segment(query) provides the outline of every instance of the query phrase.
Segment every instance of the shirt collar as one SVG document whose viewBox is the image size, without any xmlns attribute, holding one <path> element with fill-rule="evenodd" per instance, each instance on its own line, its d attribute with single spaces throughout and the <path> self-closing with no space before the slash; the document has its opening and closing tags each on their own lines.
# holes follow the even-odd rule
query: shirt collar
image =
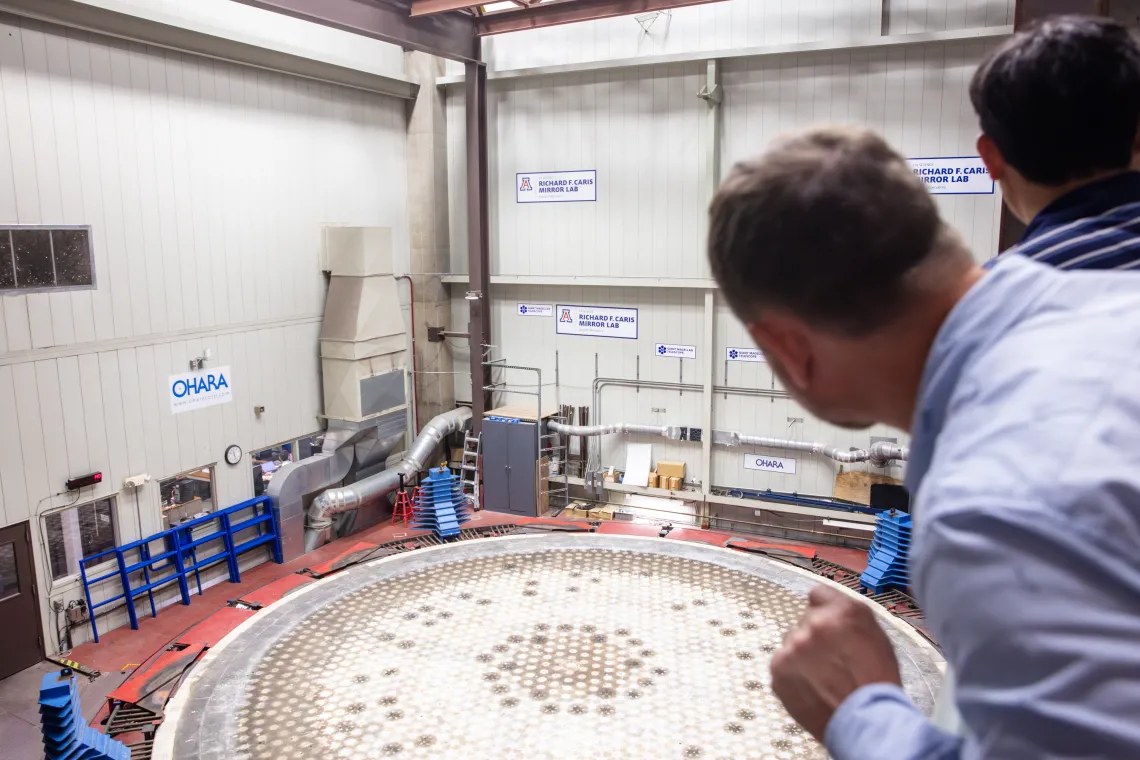
<svg viewBox="0 0 1140 760">
<path fill-rule="evenodd" d="M 1056 227 L 1081 219 L 1100 215 L 1116 207 L 1136 202 L 1140 195 L 1140 171 L 1126 171 L 1079 187 L 1056 199 L 1032 219 L 1022 238 L 1022 242 L 1028 241 Z"/>
<path fill-rule="evenodd" d="M 968 366 L 1020 321 L 1031 306 L 1055 282 L 1058 275 L 1050 268 L 1019 256 L 1002 258 L 973 286 L 951 311 L 937 333 L 927 358 L 919 388 L 914 417 L 911 427 L 911 442 L 905 479 L 906 488 L 914 497 L 931 463 L 937 438 L 946 423 L 951 401 Z"/>
</svg>

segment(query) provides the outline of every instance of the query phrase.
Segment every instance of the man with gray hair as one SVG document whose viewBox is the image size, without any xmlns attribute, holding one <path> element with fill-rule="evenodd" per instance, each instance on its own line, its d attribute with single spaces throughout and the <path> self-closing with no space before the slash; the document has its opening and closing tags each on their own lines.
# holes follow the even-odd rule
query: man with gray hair
<svg viewBox="0 0 1140 760">
<path fill-rule="evenodd" d="M 916 530 L 910 560 L 915 592 L 957 678 L 956 704 L 965 728 L 961 737 L 936 729 L 905 696 L 891 646 L 867 607 L 823 586 L 813 591 L 807 613 L 772 660 L 772 688 L 793 716 L 839 760 L 913 758 L 1140 757 L 1140 307 L 1140 276 L 1115 272 L 1060 272 L 1022 257 L 1005 257 L 987 272 L 977 266 L 961 240 L 940 218 L 933 200 L 902 158 L 878 136 L 862 129 L 824 128 L 781 139 L 759 158 L 735 166 L 711 207 L 709 257 L 720 289 L 787 389 L 814 415 L 851 429 L 885 422 L 912 434 L 905 484 L 914 497 Z"/>
</svg>

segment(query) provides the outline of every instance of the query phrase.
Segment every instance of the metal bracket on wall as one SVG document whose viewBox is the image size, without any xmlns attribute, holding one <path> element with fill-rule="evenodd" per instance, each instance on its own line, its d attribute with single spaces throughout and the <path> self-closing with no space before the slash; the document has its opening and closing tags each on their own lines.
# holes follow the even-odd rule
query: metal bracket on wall
<svg viewBox="0 0 1140 760">
<path fill-rule="evenodd" d="M 718 84 L 714 84 L 711 88 L 707 85 L 701 88 L 701 90 L 697 93 L 697 97 L 708 102 L 710 106 L 719 106 L 723 101 L 723 88 Z"/>
</svg>

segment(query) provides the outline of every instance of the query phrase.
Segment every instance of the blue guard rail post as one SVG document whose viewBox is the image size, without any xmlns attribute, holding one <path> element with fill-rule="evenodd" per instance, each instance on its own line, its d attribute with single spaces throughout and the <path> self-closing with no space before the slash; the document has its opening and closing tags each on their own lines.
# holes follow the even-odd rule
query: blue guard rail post
<svg viewBox="0 0 1140 760">
<path fill-rule="evenodd" d="M 198 594 L 202 594 L 201 571 L 221 562 L 226 562 L 230 583 L 240 583 L 241 575 L 238 559 L 241 554 L 266 544 L 274 561 L 282 563 L 280 539 L 268 496 L 261 496 L 183 523 L 145 538 L 103 551 L 80 560 L 81 579 L 88 608 L 94 642 L 100 641 L 95 618 L 98 610 L 121 601 L 126 608 L 132 630 L 139 628 L 135 598 L 146 593 L 152 616 L 158 615 L 153 592 L 171 583 L 177 583 L 181 602 L 190 605 L 188 577 L 193 574 Z M 92 598 L 91 588 L 118 579 L 118 593 L 95 603 Z M 113 563 L 113 569 L 89 578 L 88 566 L 94 564 L 107 565 Z"/>
</svg>

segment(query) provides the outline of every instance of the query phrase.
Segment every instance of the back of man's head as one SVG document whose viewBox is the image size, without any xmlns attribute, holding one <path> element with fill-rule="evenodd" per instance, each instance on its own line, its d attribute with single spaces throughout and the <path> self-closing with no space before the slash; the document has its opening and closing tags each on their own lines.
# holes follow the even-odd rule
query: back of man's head
<svg viewBox="0 0 1140 760">
<path fill-rule="evenodd" d="M 993 141 L 1005 161 L 1029 181 L 1040 185 L 1057 186 L 1109 171 L 1127 169 L 1131 163 L 1140 115 L 1140 47 L 1123 25 L 1109 19 L 1084 16 L 1056 16 L 1043 21 L 1012 36 L 985 60 L 972 77 L 969 94 L 984 133 Z"/>
<path fill-rule="evenodd" d="M 827 126 L 776 140 L 760 157 L 737 164 L 718 190 L 710 211 L 709 255 L 712 271 L 727 302 L 745 322 L 756 321 L 765 309 L 782 309 L 814 327 L 854 336 L 866 335 L 902 315 L 914 293 L 914 270 L 953 249 L 969 263 L 965 252 L 937 244 L 946 232 L 932 198 L 901 156 L 875 133 L 859 128 Z"/>
</svg>

